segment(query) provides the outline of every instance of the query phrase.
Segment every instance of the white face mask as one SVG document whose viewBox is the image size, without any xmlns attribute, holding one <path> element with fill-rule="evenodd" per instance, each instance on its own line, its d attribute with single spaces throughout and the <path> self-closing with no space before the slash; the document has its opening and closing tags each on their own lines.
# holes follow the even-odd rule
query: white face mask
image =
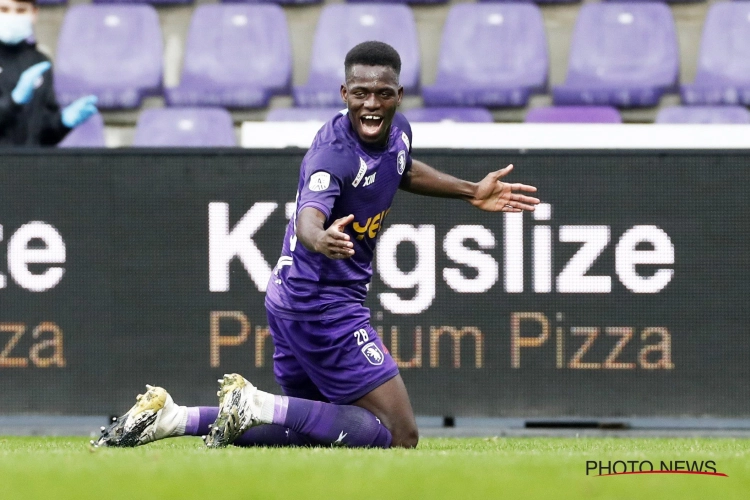
<svg viewBox="0 0 750 500">
<path fill-rule="evenodd" d="M 29 38 L 33 35 L 33 18 L 32 14 L 16 14 L 0 13 L 0 42 L 10 45 L 15 45 L 20 43 Z"/>
</svg>

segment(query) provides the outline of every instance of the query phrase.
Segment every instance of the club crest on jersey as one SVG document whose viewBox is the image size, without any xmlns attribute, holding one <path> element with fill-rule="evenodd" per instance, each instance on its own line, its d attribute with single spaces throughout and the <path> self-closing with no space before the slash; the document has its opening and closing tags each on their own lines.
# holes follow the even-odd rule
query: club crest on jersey
<svg viewBox="0 0 750 500">
<path fill-rule="evenodd" d="M 410 142 L 408 137 L 406 133 L 404 132 L 402 132 L 402 134 L 401 138 L 405 145 L 407 150 L 410 150 Z"/>
<path fill-rule="evenodd" d="M 361 351 L 367 359 L 370 364 L 377 366 L 382 365 L 384 358 L 384 354 L 374 342 L 371 342 L 362 347 Z"/>
<path fill-rule="evenodd" d="M 326 190 L 330 184 L 330 174 L 326 172 L 317 172 L 310 177 L 309 185 L 309 189 L 312 191 L 318 192 Z"/>
<path fill-rule="evenodd" d="M 401 175 L 404 173 L 406 161 L 406 157 L 405 159 L 406 154 L 404 150 L 400 150 L 398 154 L 397 161 L 397 166 L 398 174 Z"/>
<path fill-rule="evenodd" d="M 367 170 L 367 166 L 365 161 L 360 157 L 360 166 L 357 175 L 352 183 L 352 187 L 357 187 L 363 178 Z"/>
</svg>

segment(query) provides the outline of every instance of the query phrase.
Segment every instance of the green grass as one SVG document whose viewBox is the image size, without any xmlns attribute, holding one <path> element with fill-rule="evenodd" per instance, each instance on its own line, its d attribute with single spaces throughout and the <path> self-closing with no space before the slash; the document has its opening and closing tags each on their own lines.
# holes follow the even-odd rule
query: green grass
<svg viewBox="0 0 750 500">
<path fill-rule="evenodd" d="M 750 440 L 722 439 L 545 438 L 423 439 L 417 450 L 283 449 L 232 448 L 216 450 L 205 449 L 198 437 L 167 440 L 134 449 L 101 449 L 90 452 L 85 438 L 0 437 L 0 498 L 5 499 L 189 499 L 280 498 L 301 499 L 453 499 L 496 498 L 513 499 L 689 499 L 750 499 Z M 658 460 L 715 460 L 717 471 L 727 473 L 729 477 L 682 475 L 661 475 L 598 477 L 585 475 L 586 460 L 650 460 L 658 466 Z"/>
</svg>

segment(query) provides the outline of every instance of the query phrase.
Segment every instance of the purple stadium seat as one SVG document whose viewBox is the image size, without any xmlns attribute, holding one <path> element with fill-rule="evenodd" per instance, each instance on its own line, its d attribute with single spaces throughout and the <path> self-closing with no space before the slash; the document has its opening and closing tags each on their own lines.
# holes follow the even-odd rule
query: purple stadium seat
<svg viewBox="0 0 750 500">
<path fill-rule="evenodd" d="M 426 106 L 483 106 L 487 107 L 524 106 L 533 92 L 544 91 L 547 83 L 548 59 L 547 44 L 541 12 L 534 4 L 504 3 L 462 4 L 452 6 L 448 14 L 442 36 L 436 81 L 434 85 L 424 88 L 422 93 Z"/>
<path fill-rule="evenodd" d="M 313 108 L 276 108 L 269 111 L 266 117 L 266 121 L 281 122 L 279 121 L 294 122 L 304 122 L 309 121 L 322 122 L 326 122 L 339 113 L 346 110 L 343 106 L 337 107 Z"/>
<path fill-rule="evenodd" d="M 101 114 L 96 113 L 79 126 L 69 132 L 67 136 L 58 145 L 58 147 L 98 147 L 102 148 L 106 146 L 104 135 L 104 123 Z"/>
<path fill-rule="evenodd" d="M 407 93 L 417 92 L 419 87 L 420 58 L 416 26 L 411 9 L 405 5 L 387 4 L 336 4 L 324 6 L 316 30 L 313 44 L 309 78 L 307 84 L 293 88 L 294 102 L 299 106 L 337 106 L 341 104 L 340 87 L 344 80 L 344 61 L 346 53 L 356 44 L 370 40 L 382 41 L 390 44 L 399 52 L 402 62 L 400 81 Z"/>
<path fill-rule="evenodd" d="M 567 77 L 564 84 L 553 88 L 553 99 L 555 104 L 570 105 L 612 105 L 620 107 L 656 106 L 664 92 L 673 90 L 677 84 L 679 57 L 674 23 L 669 6 L 659 3 L 610 3 L 606 4 L 590 3 L 581 8 L 574 30 L 571 46 Z"/>
<path fill-rule="evenodd" d="M 494 121 L 492 114 L 487 109 L 478 107 L 436 107 L 434 108 L 416 108 L 407 110 L 403 112 L 404 116 L 411 122 L 441 122 L 445 121 L 454 122 L 463 122 L 490 123 Z"/>
<path fill-rule="evenodd" d="M 661 109 L 655 118 L 655 123 L 686 124 L 750 124 L 750 112 L 745 108 L 741 106 L 676 106 Z"/>
<path fill-rule="evenodd" d="M 750 2 L 714 3 L 710 8 L 705 20 L 699 53 L 697 73 L 694 83 L 683 85 L 681 89 L 682 101 L 687 104 L 737 104 L 750 105 Z"/>
<path fill-rule="evenodd" d="M 291 51 L 284 12 L 278 5 L 223 4 L 219 5 L 202 5 L 195 9 L 191 22 L 186 47 L 181 79 L 178 87 L 166 89 L 165 95 L 168 105 L 198 106 L 220 106 L 230 108 L 257 108 L 267 106 L 270 98 L 274 95 L 288 92 L 291 79 Z"/>
<path fill-rule="evenodd" d="M 392 3 L 413 4 L 441 4 L 446 3 L 450 0 L 347 0 L 348 2 L 353 3 L 381 3 L 388 2 Z"/>
<path fill-rule="evenodd" d="M 316 4 L 320 3 L 324 0 L 221 0 L 222 3 L 245 3 L 249 4 L 266 3 L 271 3 L 283 5 L 293 5 Z"/>
<path fill-rule="evenodd" d="M 618 110 L 609 106 L 555 106 L 551 107 L 542 107 L 530 109 L 527 114 L 525 120 L 526 123 L 621 123 L 622 120 Z"/>
<path fill-rule="evenodd" d="M 132 5 L 141 4 L 166 5 L 187 4 L 192 4 L 195 0 L 92 0 L 93 3 L 98 4 L 128 4 Z"/>
<path fill-rule="evenodd" d="M 477 0 L 480 2 L 495 2 L 499 1 L 512 2 L 531 2 L 539 4 L 549 4 L 572 3 L 577 3 L 583 0 Z"/>
<path fill-rule="evenodd" d="M 144 96 L 161 93 L 163 49 L 162 36 L 156 9 L 148 5 L 76 5 L 69 8 L 64 19 L 58 41 L 55 65 L 55 86 L 58 99 L 63 106 L 84 95 L 93 94 L 98 96 L 97 106 L 101 109 L 134 108 L 139 106 Z"/>
<path fill-rule="evenodd" d="M 141 114 L 137 122 L 133 146 L 160 147 L 211 147 L 215 146 L 232 147 L 237 145 L 231 115 L 223 108 L 153 108 L 144 110 Z"/>
</svg>

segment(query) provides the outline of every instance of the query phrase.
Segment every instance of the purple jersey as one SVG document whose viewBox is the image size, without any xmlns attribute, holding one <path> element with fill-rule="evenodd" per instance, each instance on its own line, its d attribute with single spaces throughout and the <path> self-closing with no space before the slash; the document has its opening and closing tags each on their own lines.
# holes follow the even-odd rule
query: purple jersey
<svg viewBox="0 0 750 500">
<path fill-rule="evenodd" d="M 271 312 L 282 318 L 302 320 L 316 320 L 335 317 L 357 311 L 369 315 L 363 305 L 372 273 L 372 262 L 377 236 L 381 230 L 402 177 L 411 166 L 411 128 L 403 114 L 396 113 L 390 131 L 387 145 L 380 148 L 361 143 L 346 113 L 338 115 L 324 125 L 317 134 L 301 165 L 296 210 L 286 230 L 281 256 L 272 274 L 267 288 L 266 305 Z M 295 227 L 297 214 L 305 207 L 313 207 L 326 215 L 326 228 L 337 219 L 353 214 L 355 220 L 344 229 L 354 245 L 354 255 L 347 259 L 338 260 L 330 259 L 322 254 L 310 251 L 297 241 Z"/>
</svg>

